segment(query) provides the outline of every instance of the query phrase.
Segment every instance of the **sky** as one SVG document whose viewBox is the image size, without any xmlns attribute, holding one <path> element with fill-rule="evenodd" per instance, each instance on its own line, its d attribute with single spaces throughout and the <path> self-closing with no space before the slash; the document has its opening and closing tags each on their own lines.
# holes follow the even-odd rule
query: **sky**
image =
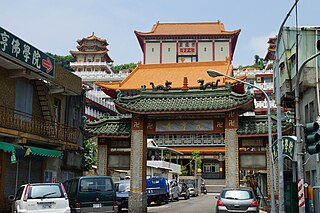
<svg viewBox="0 0 320 213">
<path fill-rule="evenodd" d="M 241 29 L 232 63 L 236 66 L 253 65 L 255 54 L 263 58 L 266 54 L 268 37 L 274 37 L 278 32 L 281 24 L 287 15 L 295 0 L 203 0 L 99 0 L 0 0 L 0 26 L 44 52 L 65 56 L 70 54 L 69 50 L 76 50 L 77 40 L 88 36 L 93 33 L 100 38 L 106 39 L 109 44 L 109 55 L 114 61 L 114 65 L 143 61 L 142 52 L 136 37 L 133 31 L 148 32 L 157 21 L 164 23 L 181 22 L 215 22 L 219 20 L 223 23 L 227 31 Z M 320 26 L 320 0 L 299 0 L 297 15 L 295 9 L 286 22 L 286 26 L 295 26 L 297 16 L 299 26 Z"/>
</svg>

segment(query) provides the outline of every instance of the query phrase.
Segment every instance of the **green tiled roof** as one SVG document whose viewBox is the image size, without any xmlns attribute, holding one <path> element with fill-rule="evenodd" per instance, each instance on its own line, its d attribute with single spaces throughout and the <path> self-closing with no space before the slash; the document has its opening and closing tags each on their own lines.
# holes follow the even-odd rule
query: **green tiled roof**
<svg viewBox="0 0 320 213">
<path fill-rule="evenodd" d="M 247 94 L 239 94 L 234 92 L 229 88 L 218 88 L 216 89 L 210 89 L 205 90 L 195 89 L 186 91 L 176 90 L 162 91 L 142 90 L 139 95 L 121 97 L 121 94 L 115 102 L 115 103 L 119 112 L 125 113 L 130 112 L 140 114 L 165 113 L 187 113 L 199 111 L 208 112 L 219 112 L 228 111 L 232 109 L 241 108 L 245 111 L 252 110 L 253 105 L 252 101 L 253 97 Z"/>
<path fill-rule="evenodd" d="M 267 116 L 255 116 L 249 117 L 250 116 L 246 116 L 242 117 L 239 117 L 239 121 L 238 125 L 239 127 L 237 131 L 238 135 L 264 135 L 268 134 L 268 123 Z M 273 116 L 271 116 L 271 126 L 272 134 L 276 134 L 277 130 L 276 118 Z M 282 126 L 283 131 L 285 131 L 289 129 L 291 124 L 284 122 L 283 121 Z"/>
<path fill-rule="evenodd" d="M 92 122 L 86 122 L 84 126 L 83 131 L 87 134 L 96 136 L 113 137 L 129 137 L 131 133 L 131 120 L 127 118 L 125 118 L 114 116 L 109 116 L 111 117 L 106 117 L 99 120 L 100 121 Z"/>
</svg>

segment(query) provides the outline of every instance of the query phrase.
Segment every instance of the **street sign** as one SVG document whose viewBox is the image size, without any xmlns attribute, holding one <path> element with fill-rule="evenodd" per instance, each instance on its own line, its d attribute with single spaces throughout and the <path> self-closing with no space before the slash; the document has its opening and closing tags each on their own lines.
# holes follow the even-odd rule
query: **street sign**
<svg viewBox="0 0 320 213">
<path fill-rule="evenodd" d="M 0 28 L 0 55 L 8 58 L 13 61 L 34 71 L 45 75 L 50 77 L 54 77 L 55 67 L 54 59 L 48 55 L 42 52 L 38 49 L 29 44 L 11 33 L 1 27 Z"/>
<path fill-rule="evenodd" d="M 288 157 L 292 160 L 294 159 L 295 150 L 296 136 L 283 136 L 282 139 L 282 151 L 283 155 L 287 156 Z M 273 163 L 274 162 L 276 162 L 276 160 L 278 157 L 278 150 L 277 141 L 275 141 L 272 146 Z"/>
</svg>

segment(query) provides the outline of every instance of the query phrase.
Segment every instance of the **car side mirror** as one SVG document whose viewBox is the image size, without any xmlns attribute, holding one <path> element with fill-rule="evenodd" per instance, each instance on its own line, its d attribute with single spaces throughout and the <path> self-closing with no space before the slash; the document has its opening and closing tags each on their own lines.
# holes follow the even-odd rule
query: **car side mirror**
<svg viewBox="0 0 320 213">
<path fill-rule="evenodd" d="M 14 195 L 10 195 L 8 198 L 9 201 L 13 202 L 15 199 Z"/>
</svg>

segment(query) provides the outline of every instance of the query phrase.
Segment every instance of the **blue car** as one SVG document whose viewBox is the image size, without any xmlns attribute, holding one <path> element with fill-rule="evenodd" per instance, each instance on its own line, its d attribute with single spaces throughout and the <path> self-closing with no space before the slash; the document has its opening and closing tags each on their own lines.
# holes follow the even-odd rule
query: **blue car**
<svg viewBox="0 0 320 213">
<path fill-rule="evenodd" d="M 118 211 L 120 211 L 124 208 L 128 208 L 128 202 L 130 187 L 130 180 L 123 180 L 115 182 L 116 194 L 117 199 L 118 203 Z"/>
</svg>

